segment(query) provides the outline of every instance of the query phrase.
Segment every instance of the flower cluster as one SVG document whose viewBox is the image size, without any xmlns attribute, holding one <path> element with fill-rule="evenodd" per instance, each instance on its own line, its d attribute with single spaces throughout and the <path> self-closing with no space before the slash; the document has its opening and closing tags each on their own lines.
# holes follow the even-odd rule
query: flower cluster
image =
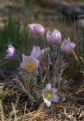
<svg viewBox="0 0 84 121">
<path fill-rule="evenodd" d="M 68 39 L 64 41 L 63 42 L 60 40 L 62 40 L 62 36 L 60 32 L 56 29 L 51 30 L 53 31 L 48 31 L 46 35 L 46 40 L 48 44 L 57 44 L 61 44 L 61 50 L 63 52 L 69 54 L 73 51 L 76 45 L 74 42 L 70 42 L 70 39 Z M 32 23 L 34 24 L 30 24 L 28 25 L 30 32 L 37 36 L 41 36 L 44 35 L 45 31 L 44 27 L 40 24 Z M 62 42 L 62 45 L 61 43 Z"/>
<path fill-rule="evenodd" d="M 57 48 L 55 47 L 59 47 L 59 49 L 61 53 L 61 54 L 64 53 L 63 55 L 65 54 L 69 54 L 73 52 L 76 45 L 73 41 L 72 43 L 69 38 L 64 40 L 63 42 L 62 40 L 62 36 L 60 32 L 56 29 L 50 30 L 46 33 L 45 34 L 45 30 L 44 28 L 41 24 L 33 23 L 28 25 L 28 29 L 34 36 L 35 37 L 39 37 L 44 36 L 45 40 L 42 41 L 46 41 L 47 45 L 45 48 L 41 49 L 40 46 L 33 46 L 33 48 L 30 54 L 31 55 L 26 55 L 22 53 L 21 59 L 22 58 L 20 65 L 20 69 L 26 71 L 28 75 L 29 74 L 31 73 L 31 75 L 34 74 L 34 75 L 39 73 L 40 67 L 44 67 L 45 66 L 46 68 L 50 66 L 50 65 L 51 65 L 55 66 L 54 65 L 52 61 L 53 59 L 54 61 L 54 57 L 52 60 L 51 55 L 51 46 Z M 46 84 L 46 85 L 45 89 L 42 90 L 42 96 L 44 101 L 48 107 L 51 106 L 51 102 L 56 102 L 60 99 L 59 98 L 57 94 L 57 89 L 53 88 L 51 88 L 51 86 L 52 80 L 51 83 L 45 84 L 47 83 L 45 82 L 43 82 L 44 86 Z M 6 59 L 10 59 L 15 57 L 16 53 L 16 49 L 12 46 L 14 45 L 8 45 L 7 53 L 5 57 Z M 44 74 L 47 75 L 47 74 L 48 73 Z M 52 49 L 55 50 L 57 49 Z M 54 87 L 56 86 L 55 84 Z M 48 64 L 49 66 L 47 66 Z M 53 45 L 55 46 L 52 46 Z M 57 46 L 58 45 L 60 46 Z M 57 51 L 56 52 L 57 54 Z"/>
</svg>

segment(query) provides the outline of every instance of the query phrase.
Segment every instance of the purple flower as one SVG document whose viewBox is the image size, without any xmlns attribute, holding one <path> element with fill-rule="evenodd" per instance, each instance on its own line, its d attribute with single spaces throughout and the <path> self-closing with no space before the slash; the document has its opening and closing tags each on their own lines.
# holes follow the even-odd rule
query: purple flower
<svg viewBox="0 0 84 121">
<path fill-rule="evenodd" d="M 33 24 L 29 24 L 28 27 L 31 33 L 32 32 L 35 36 L 39 37 L 37 36 L 42 36 L 43 35 L 45 31 L 43 26 L 41 24 L 35 23 L 31 23 Z"/>
<path fill-rule="evenodd" d="M 34 46 L 31 52 L 31 56 L 35 57 L 36 59 L 41 60 L 41 50 L 39 46 Z"/>
<path fill-rule="evenodd" d="M 61 46 L 61 51 L 68 54 L 72 53 L 76 45 L 74 42 L 70 42 L 70 39 L 63 41 L 63 42 Z"/>
<path fill-rule="evenodd" d="M 39 64 L 39 60 L 33 57 L 34 56 L 29 56 L 29 57 L 24 55 L 23 53 L 22 56 L 22 61 L 24 61 L 20 64 L 20 68 L 21 68 L 31 73 L 37 73 L 38 71 Z"/>
<path fill-rule="evenodd" d="M 45 88 L 42 92 L 43 99 L 47 106 L 50 107 L 51 106 L 51 102 L 56 102 L 60 99 L 59 98 L 57 94 L 56 95 L 57 91 L 55 88 L 51 88 L 51 84 L 49 84 L 51 83 L 47 84 Z"/>
<path fill-rule="evenodd" d="M 61 33 L 56 29 L 51 30 L 53 31 L 48 31 L 46 35 L 46 39 L 49 44 L 60 44 L 61 42 Z"/>
<path fill-rule="evenodd" d="M 51 64 L 51 60 L 49 55 L 50 49 L 49 47 L 41 50 L 39 46 L 34 46 L 31 52 L 31 56 L 32 56 L 37 59 L 42 63 L 45 64 L 43 63 Z"/>
<path fill-rule="evenodd" d="M 14 57 L 15 53 L 15 51 L 16 51 L 14 47 L 10 44 L 11 45 L 8 45 L 7 53 L 5 57 L 6 59 L 10 59 Z"/>
</svg>

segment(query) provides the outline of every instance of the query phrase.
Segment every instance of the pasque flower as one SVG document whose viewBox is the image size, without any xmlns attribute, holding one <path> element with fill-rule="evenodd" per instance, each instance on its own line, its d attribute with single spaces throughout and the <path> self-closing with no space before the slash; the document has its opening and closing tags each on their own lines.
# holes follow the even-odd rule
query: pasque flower
<svg viewBox="0 0 84 121">
<path fill-rule="evenodd" d="M 31 33 L 32 33 L 36 36 L 39 37 L 37 36 L 42 36 L 43 35 L 45 31 L 44 27 L 40 24 L 36 23 L 31 23 L 33 24 L 29 24 L 28 27 Z"/>
<path fill-rule="evenodd" d="M 33 48 L 31 52 L 31 56 L 35 57 L 36 59 L 41 60 L 41 50 L 39 46 L 33 46 Z"/>
<path fill-rule="evenodd" d="M 39 64 L 39 60 L 33 57 L 34 56 L 29 56 L 29 57 L 24 55 L 23 53 L 22 56 L 22 61 L 24 61 L 20 64 L 20 68 L 21 68 L 31 73 L 37 73 L 38 71 Z"/>
<path fill-rule="evenodd" d="M 65 42 L 64 40 L 61 46 L 61 51 L 67 54 L 68 54 L 72 53 L 76 45 L 75 43 L 70 41 L 70 39 L 68 39 L 66 40 L 65 38 Z"/>
<path fill-rule="evenodd" d="M 45 63 L 50 64 L 52 63 L 49 55 L 50 49 L 49 47 L 41 50 L 39 46 L 34 46 L 31 52 L 31 56 L 32 56 L 37 59 L 42 63 L 45 64 Z"/>
<path fill-rule="evenodd" d="M 56 29 L 51 30 L 53 31 L 48 31 L 46 35 L 46 39 L 48 43 L 53 44 L 60 44 L 61 42 L 61 33 Z"/>
<path fill-rule="evenodd" d="M 15 53 L 15 51 L 16 51 L 14 47 L 10 44 L 11 45 L 8 45 L 7 53 L 5 57 L 6 59 L 10 59 L 14 57 Z"/>
<path fill-rule="evenodd" d="M 47 106 L 50 107 L 51 106 L 51 102 L 56 102 L 60 99 L 59 98 L 57 94 L 56 95 L 57 91 L 55 88 L 51 88 L 51 84 L 49 84 L 51 83 L 47 84 L 45 88 L 42 92 L 43 99 Z"/>
</svg>

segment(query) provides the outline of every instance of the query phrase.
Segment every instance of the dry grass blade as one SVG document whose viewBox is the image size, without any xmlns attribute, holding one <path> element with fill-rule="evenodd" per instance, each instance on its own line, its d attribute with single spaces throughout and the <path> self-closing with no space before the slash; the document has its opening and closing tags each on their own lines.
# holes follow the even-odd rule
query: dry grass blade
<svg viewBox="0 0 84 121">
<path fill-rule="evenodd" d="M 1 121 L 4 121 L 4 114 L 2 102 L 0 99 L 0 113 Z"/>
<path fill-rule="evenodd" d="M 17 114 L 16 116 L 17 111 L 16 111 L 14 103 L 12 103 L 12 106 L 13 110 L 10 115 L 9 121 L 11 121 L 13 114 L 14 116 L 14 121 L 18 121 L 17 118 Z"/>
</svg>

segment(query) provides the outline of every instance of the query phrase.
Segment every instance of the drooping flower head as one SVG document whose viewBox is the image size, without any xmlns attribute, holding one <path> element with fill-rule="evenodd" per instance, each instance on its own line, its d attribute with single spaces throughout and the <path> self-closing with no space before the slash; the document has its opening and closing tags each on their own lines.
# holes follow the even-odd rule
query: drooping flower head
<svg viewBox="0 0 84 121">
<path fill-rule="evenodd" d="M 46 35 L 46 39 L 49 44 L 60 44 L 61 42 L 61 37 L 62 39 L 61 34 L 57 29 L 53 29 L 52 31 L 48 31 Z"/>
<path fill-rule="evenodd" d="M 22 56 L 22 61 L 24 61 L 20 64 L 20 68 L 21 68 L 31 73 L 37 73 L 38 71 L 39 64 L 39 60 L 33 57 L 34 56 L 29 56 L 29 57 L 24 55 L 23 53 Z"/>
<path fill-rule="evenodd" d="M 8 45 L 7 53 L 5 57 L 6 59 L 10 59 L 14 57 L 15 53 L 15 51 L 16 51 L 14 47 L 10 44 L 11 45 Z"/>
<path fill-rule="evenodd" d="M 61 46 L 61 51 L 67 54 L 73 53 L 72 52 L 74 49 L 76 45 L 74 42 L 70 42 L 70 41 L 69 37 L 67 40 L 65 38 L 65 42 L 64 40 Z"/>
<path fill-rule="evenodd" d="M 36 36 L 38 37 L 43 35 L 45 31 L 44 27 L 40 24 L 36 23 L 31 23 L 33 24 L 29 24 L 28 27 L 31 33 L 32 33 Z"/>
<path fill-rule="evenodd" d="M 31 52 L 31 56 L 35 57 L 36 59 L 41 60 L 41 50 L 39 46 L 33 46 L 33 48 Z"/>
<path fill-rule="evenodd" d="M 56 102 L 60 99 L 59 98 L 57 94 L 56 95 L 57 91 L 55 88 L 51 88 L 51 84 L 49 82 L 49 85 L 48 83 L 42 93 L 43 99 L 47 106 L 50 107 L 51 106 L 51 102 Z"/>
</svg>

